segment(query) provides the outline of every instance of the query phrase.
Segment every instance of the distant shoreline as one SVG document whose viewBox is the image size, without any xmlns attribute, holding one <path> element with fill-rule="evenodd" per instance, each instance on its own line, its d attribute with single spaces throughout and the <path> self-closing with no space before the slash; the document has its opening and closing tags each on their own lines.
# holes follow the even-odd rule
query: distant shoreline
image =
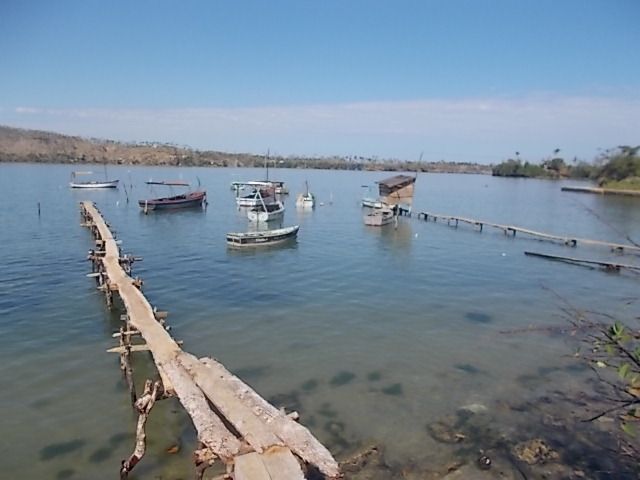
<svg viewBox="0 0 640 480">
<path fill-rule="evenodd" d="M 433 173 L 491 174 L 491 166 L 467 162 L 436 162 L 404 161 L 354 155 L 350 156 L 312 157 L 288 156 L 266 156 L 243 153 L 231 153 L 216 151 L 202 151 L 180 146 L 155 142 L 145 142 L 130 144 L 110 140 L 90 139 L 43 131 L 29 130 L 0 126 L 0 163 L 60 164 L 79 165 L 105 165 L 204 167 L 244 167 L 264 168 L 268 162 L 270 168 L 284 168 L 362 171 L 403 171 Z"/>
</svg>

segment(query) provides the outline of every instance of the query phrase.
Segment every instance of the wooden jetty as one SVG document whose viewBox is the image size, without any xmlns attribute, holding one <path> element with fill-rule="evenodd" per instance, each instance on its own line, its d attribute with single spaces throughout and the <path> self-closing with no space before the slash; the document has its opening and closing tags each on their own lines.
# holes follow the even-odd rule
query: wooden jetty
<svg viewBox="0 0 640 480">
<path fill-rule="evenodd" d="M 477 227 L 481 232 L 485 226 L 502 230 L 505 235 L 509 235 L 516 236 L 516 232 L 542 240 L 562 243 L 569 246 L 575 247 L 579 244 L 605 247 L 621 253 L 626 251 L 632 253 L 640 254 L 640 247 L 627 244 L 621 244 L 597 240 L 586 239 L 582 238 L 549 234 L 521 227 L 490 222 L 458 216 L 444 215 L 424 211 L 418 213 L 418 218 L 427 221 L 432 220 L 436 222 L 440 220 L 447 223 L 447 225 L 456 227 L 461 223 L 465 223 Z"/>
<path fill-rule="evenodd" d="M 624 269 L 640 272 L 640 265 L 623 264 L 619 263 L 600 261 L 562 256 L 541 253 L 528 251 L 524 251 L 524 255 L 531 256 L 549 260 L 570 263 L 593 268 L 598 267 L 602 268 L 608 271 L 613 271 L 617 272 Z"/>
<path fill-rule="evenodd" d="M 170 396 L 177 397 L 193 422 L 200 445 L 195 449 L 194 458 L 197 478 L 202 478 L 205 470 L 219 460 L 226 466 L 226 473 L 218 478 L 241 480 L 303 480 L 307 466 L 312 465 L 327 478 L 334 479 L 341 477 L 339 465 L 328 450 L 303 426 L 296 422 L 297 412 L 286 413 L 270 404 L 213 358 L 198 358 L 182 350 L 180 344 L 171 337 L 165 324 L 166 312 L 157 312 L 149 303 L 141 291 L 142 279 L 130 277 L 131 265 L 137 258 L 121 254 L 119 244 L 93 202 L 81 202 L 81 213 L 84 225 L 94 234 L 96 247 L 89 254 L 98 288 L 105 293 L 107 305 L 112 308 L 114 293 L 118 293 L 126 312 L 121 318 L 124 324 L 114 336 L 119 339 L 119 346 L 114 349 L 120 356 L 120 365 L 128 384 L 132 403 L 138 414 L 135 448 L 131 456 L 122 462 L 120 475 L 123 480 L 144 455 L 146 448 L 145 423 L 155 402 Z M 130 356 L 137 351 L 149 351 L 157 368 L 160 380 L 147 380 L 139 398 L 134 384 Z M 132 338 L 142 339 L 143 343 L 133 343 Z"/>
<path fill-rule="evenodd" d="M 640 197 L 640 190 L 622 189 L 614 189 L 595 187 L 571 186 L 566 186 L 561 188 L 561 191 L 575 192 L 580 193 L 588 193 L 606 195 L 638 196 Z"/>
</svg>

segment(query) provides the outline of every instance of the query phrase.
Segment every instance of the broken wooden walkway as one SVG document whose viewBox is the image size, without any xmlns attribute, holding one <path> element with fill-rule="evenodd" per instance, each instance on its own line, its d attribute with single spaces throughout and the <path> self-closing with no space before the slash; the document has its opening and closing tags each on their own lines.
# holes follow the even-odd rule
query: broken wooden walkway
<svg viewBox="0 0 640 480">
<path fill-rule="evenodd" d="M 118 244 L 104 219 L 92 202 L 81 202 L 82 223 L 93 232 L 96 247 L 89 254 L 98 288 L 105 293 L 107 304 L 112 307 L 114 293 L 118 294 L 126 310 L 120 332 L 114 334 L 120 344 L 114 351 L 120 354 L 121 367 L 129 386 L 132 402 L 139 415 L 136 432 L 136 444 L 133 454 L 121 464 L 120 477 L 125 478 L 146 452 L 145 423 L 155 401 L 170 396 L 177 397 L 192 420 L 201 446 L 195 450 L 194 459 L 198 478 L 202 478 L 204 471 L 218 459 L 226 465 L 226 474 L 219 478 L 242 480 L 300 480 L 306 478 L 302 467 L 313 465 L 329 479 L 341 477 L 338 464 L 327 449 L 303 426 L 295 421 L 295 412 L 288 414 L 274 407 L 217 361 L 211 358 L 199 359 L 183 350 L 168 332 L 164 323 L 165 313 L 155 311 L 141 292 L 142 281 L 129 275 L 135 258 L 129 255 L 122 255 Z M 148 379 L 139 399 L 133 381 L 130 355 L 138 351 L 150 351 L 161 380 L 154 382 Z M 145 342 L 133 344 L 132 339 L 139 337 Z"/>
<path fill-rule="evenodd" d="M 632 253 L 640 254 L 640 247 L 633 245 L 608 242 L 604 241 L 587 239 L 570 236 L 564 236 L 549 234 L 521 227 L 490 222 L 465 217 L 437 214 L 423 211 L 418 213 L 418 219 L 431 220 L 435 222 L 441 220 L 447 223 L 447 225 L 456 227 L 461 223 L 465 223 L 476 227 L 482 232 L 484 226 L 502 230 L 505 235 L 509 235 L 516 236 L 517 232 L 541 240 L 563 243 L 565 245 L 575 247 L 580 244 L 604 247 L 622 253 L 626 251 Z"/>
</svg>

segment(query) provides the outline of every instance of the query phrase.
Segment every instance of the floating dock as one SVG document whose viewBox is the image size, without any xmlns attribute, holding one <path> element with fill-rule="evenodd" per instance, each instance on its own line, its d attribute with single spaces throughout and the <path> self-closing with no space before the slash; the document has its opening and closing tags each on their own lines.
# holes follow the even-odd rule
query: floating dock
<svg viewBox="0 0 640 480">
<path fill-rule="evenodd" d="M 563 236 L 545 233 L 521 227 L 490 222 L 463 217 L 438 214 L 424 211 L 418 213 L 418 219 L 431 220 L 435 222 L 439 220 L 447 223 L 447 225 L 456 227 L 461 223 L 472 225 L 482 231 L 485 226 L 501 230 L 506 235 L 516 236 L 517 232 L 537 239 L 559 243 L 569 246 L 575 247 L 580 244 L 604 247 L 621 253 L 626 252 L 640 254 L 640 247 L 634 245 L 613 243 L 604 241 L 587 239 L 569 236 Z"/>
<path fill-rule="evenodd" d="M 142 279 L 130 277 L 132 263 L 137 259 L 129 255 L 122 255 L 119 246 L 108 225 L 92 202 L 81 202 L 81 213 L 84 225 L 90 229 L 95 238 L 95 248 L 88 253 L 94 270 L 89 276 L 94 277 L 100 290 L 104 292 L 108 306 L 113 308 L 113 297 L 117 292 L 126 311 L 121 317 L 124 325 L 113 336 L 118 339 L 120 345 L 110 350 L 120 355 L 120 365 L 129 387 L 132 404 L 138 415 L 135 448 L 130 457 L 122 461 L 119 478 L 126 479 L 129 473 L 142 458 L 146 449 L 145 423 L 155 402 L 171 396 L 177 397 L 193 422 L 200 445 L 194 451 L 196 478 L 202 478 L 206 469 L 219 460 L 226 466 L 226 473 L 218 478 L 241 480 L 301 480 L 306 478 L 303 468 L 312 465 L 327 478 L 333 479 L 341 477 L 339 465 L 328 450 L 303 426 L 296 422 L 297 412 L 286 413 L 270 404 L 213 358 L 198 358 L 182 350 L 180 343 L 173 339 L 165 326 L 166 312 L 159 312 L 151 306 L 141 291 Z M 133 352 L 150 351 L 159 375 L 160 380 L 147 379 L 140 397 L 134 385 L 130 357 Z"/>
</svg>

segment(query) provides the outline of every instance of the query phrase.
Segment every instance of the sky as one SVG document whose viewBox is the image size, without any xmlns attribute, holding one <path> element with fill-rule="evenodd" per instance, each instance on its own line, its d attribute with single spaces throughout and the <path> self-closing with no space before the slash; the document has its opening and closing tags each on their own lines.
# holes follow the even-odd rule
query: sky
<svg viewBox="0 0 640 480">
<path fill-rule="evenodd" d="M 122 0 L 1 0 L 0 5 L 0 124 L 123 141 L 158 141 L 222 151 L 314 156 L 354 155 L 407 160 L 456 161 L 495 163 L 516 155 L 534 162 L 549 157 L 557 147 L 565 158 L 591 160 L 606 148 L 640 143 L 640 0 L 314 0 L 142 1 Z"/>
</svg>

